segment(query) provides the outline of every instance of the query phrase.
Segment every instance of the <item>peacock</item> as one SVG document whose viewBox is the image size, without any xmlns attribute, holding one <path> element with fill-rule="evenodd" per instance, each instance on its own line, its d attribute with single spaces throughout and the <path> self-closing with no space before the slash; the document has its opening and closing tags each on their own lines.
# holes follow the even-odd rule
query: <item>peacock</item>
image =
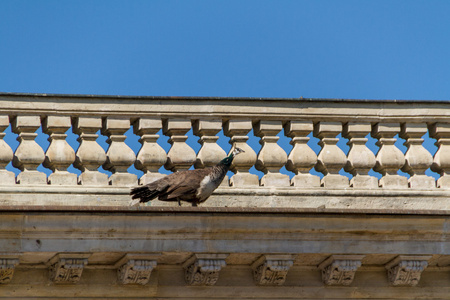
<svg viewBox="0 0 450 300">
<path fill-rule="evenodd" d="M 218 164 L 210 168 L 190 170 L 185 171 L 175 172 L 160 179 L 145 185 L 132 188 L 130 192 L 132 199 L 129 205 L 134 205 L 147 202 L 157 198 L 162 201 L 177 201 L 180 206 L 182 201 L 191 202 L 193 207 L 206 201 L 217 187 L 218 187 L 229 170 L 235 156 L 245 151 L 235 146 L 233 150 L 230 155 L 221 160 Z"/>
</svg>

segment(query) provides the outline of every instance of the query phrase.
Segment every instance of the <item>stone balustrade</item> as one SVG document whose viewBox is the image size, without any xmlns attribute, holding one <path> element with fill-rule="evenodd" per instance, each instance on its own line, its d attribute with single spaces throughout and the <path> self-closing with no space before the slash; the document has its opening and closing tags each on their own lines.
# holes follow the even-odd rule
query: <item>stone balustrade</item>
<svg viewBox="0 0 450 300">
<path fill-rule="evenodd" d="M 450 102 L 309 99 L 195 98 L 0 94 L 0 298 L 83 298 L 140 299 L 145 298 L 188 299 L 447 299 L 450 294 L 449 199 L 450 193 Z M 172 172 L 209 167 L 221 160 L 235 145 L 246 152 L 236 157 L 227 176 L 209 199 L 199 207 L 178 207 L 177 203 L 154 200 L 144 206 L 129 207 L 129 187 L 151 182 Z"/>
<path fill-rule="evenodd" d="M 299 192 L 307 190 L 386 191 L 444 191 L 450 189 L 448 174 L 450 159 L 447 151 L 450 135 L 450 103 L 444 102 L 340 100 L 328 99 L 293 99 L 126 97 L 51 95 L 0 94 L 0 182 L 2 186 L 22 188 L 38 187 L 42 190 L 53 187 L 65 190 L 96 187 L 124 192 L 131 186 L 151 182 L 171 172 L 212 166 L 223 158 L 233 145 L 244 149 L 245 153 L 235 159 L 228 177 L 223 182 L 221 189 L 249 190 L 273 188 Z M 36 140 L 48 134 L 49 147 Z M 18 146 L 12 137 L 13 133 L 17 135 Z M 398 142 L 400 138 L 404 140 L 405 148 Z M 106 142 L 100 142 L 98 138 L 106 138 Z M 200 147 L 194 144 L 197 137 Z M 369 145 L 369 139 L 377 145 Z"/>
</svg>

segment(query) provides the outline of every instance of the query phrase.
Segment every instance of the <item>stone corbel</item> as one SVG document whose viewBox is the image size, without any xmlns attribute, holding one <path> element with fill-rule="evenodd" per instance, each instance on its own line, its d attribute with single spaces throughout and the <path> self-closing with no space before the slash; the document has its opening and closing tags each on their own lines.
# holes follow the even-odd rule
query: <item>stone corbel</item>
<svg viewBox="0 0 450 300">
<path fill-rule="evenodd" d="M 49 266 L 49 270 L 50 280 L 57 284 L 72 284 L 77 283 L 80 279 L 85 265 L 87 265 L 89 254 L 58 254 L 48 261 L 47 265 Z"/>
<path fill-rule="evenodd" d="M 228 254 L 195 254 L 187 260 L 183 265 L 183 267 L 185 270 L 185 279 L 187 284 L 192 285 L 206 285 L 210 286 L 215 284 L 219 277 L 219 273 L 222 268 L 226 266 L 225 260 L 228 256 Z"/>
<path fill-rule="evenodd" d="M 391 285 L 396 286 L 416 286 L 420 280 L 421 274 L 428 265 L 428 261 L 432 256 L 409 256 L 399 255 L 394 259 L 390 262 L 385 265 L 388 273 L 388 280 Z"/>
<path fill-rule="evenodd" d="M 253 277 L 257 285 L 281 285 L 285 282 L 287 274 L 289 270 L 293 265 L 295 257 L 294 255 L 263 255 L 257 260 L 252 264 Z"/>
<path fill-rule="evenodd" d="M 322 273 L 322 280 L 325 285 L 336 285 L 347 286 L 351 284 L 354 278 L 355 274 L 357 270 L 361 265 L 361 260 L 365 257 L 362 255 L 332 255 L 324 261 L 318 266 Z"/>
<path fill-rule="evenodd" d="M 14 274 L 15 267 L 19 264 L 19 260 L 16 258 L 0 258 L 0 284 L 5 284 L 9 283 L 12 279 Z"/>
<path fill-rule="evenodd" d="M 153 269 L 156 267 L 157 263 L 155 255 L 127 254 L 114 265 L 117 269 L 118 280 L 120 284 L 136 284 L 145 285 L 148 283 Z"/>
</svg>

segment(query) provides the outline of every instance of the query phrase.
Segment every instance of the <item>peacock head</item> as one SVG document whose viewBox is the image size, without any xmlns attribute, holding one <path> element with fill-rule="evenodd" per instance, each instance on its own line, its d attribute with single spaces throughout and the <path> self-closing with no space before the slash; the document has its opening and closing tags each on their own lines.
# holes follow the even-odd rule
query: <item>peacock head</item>
<svg viewBox="0 0 450 300">
<path fill-rule="evenodd" d="M 221 162 L 223 164 L 230 166 L 232 162 L 234 157 L 239 154 L 245 152 L 244 150 L 238 147 L 234 147 L 231 152 L 229 156 L 225 157 Z"/>
<path fill-rule="evenodd" d="M 241 153 L 242 153 L 246 152 L 242 149 L 238 147 L 234 147 L 233 151 L 232 152 L 233 157 Z"/>
</svg>

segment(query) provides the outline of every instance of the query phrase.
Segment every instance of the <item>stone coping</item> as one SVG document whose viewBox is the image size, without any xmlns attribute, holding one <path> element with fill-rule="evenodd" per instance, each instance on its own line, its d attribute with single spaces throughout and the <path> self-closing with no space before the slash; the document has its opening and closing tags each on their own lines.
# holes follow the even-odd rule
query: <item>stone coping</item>
<svg viewBox="0 0 450 300">
<path fill-rule="evenodd" d="M 191 119 L 213 119 L 232 120 L 241 119 L 286 121 L 300 118 L 317 122 L 337 121 L 342 122 L 354 121 L 375 122 L 425 122 L 429 123 L 446 122 L 450 119 L 449 107 L 450 101 L 398 100 L 341 99 L 309 98 L 256 98 L 234 97 L 178 97 L 156 96 L 122 96 L 88 95 L 39 94 L 0 93 L 0 112 L 13 116 L 20 115 L 29 115 L 94 116 L 116 116 L 134 119 L 142 117 L 178 118 L 185 119 L 187 115 Z"/>
<path fill-rule="evenodd" d="M 237 97 L 215 96 L 153 96 L 131 95 L 106 95 L 84 94 L 65 94 L 43 93 L 14 93 L 0 92 L 0 97 L 23 97 L 50 98 L 54 97 L 63 98 L 78 98 L 82 99 L 85 98 L 92 99 L 90 98 L 109 99 L 131 99 L 152 100 L 156 100 L 160 99 L 165 100 L 223 100 L 227 99 L 227 100 L 272 101 L 276 100 L 283 101 L 299 101 L 312 102 L 316 101 L 327 102 L 365 102 L 394 103 L 450 103 L 450 100 L 434 100 L 412 99 L 360 99 L 338 98 L 311 98 L 307 97 L 291 98 L 269 97 Z"/>
</svg>

